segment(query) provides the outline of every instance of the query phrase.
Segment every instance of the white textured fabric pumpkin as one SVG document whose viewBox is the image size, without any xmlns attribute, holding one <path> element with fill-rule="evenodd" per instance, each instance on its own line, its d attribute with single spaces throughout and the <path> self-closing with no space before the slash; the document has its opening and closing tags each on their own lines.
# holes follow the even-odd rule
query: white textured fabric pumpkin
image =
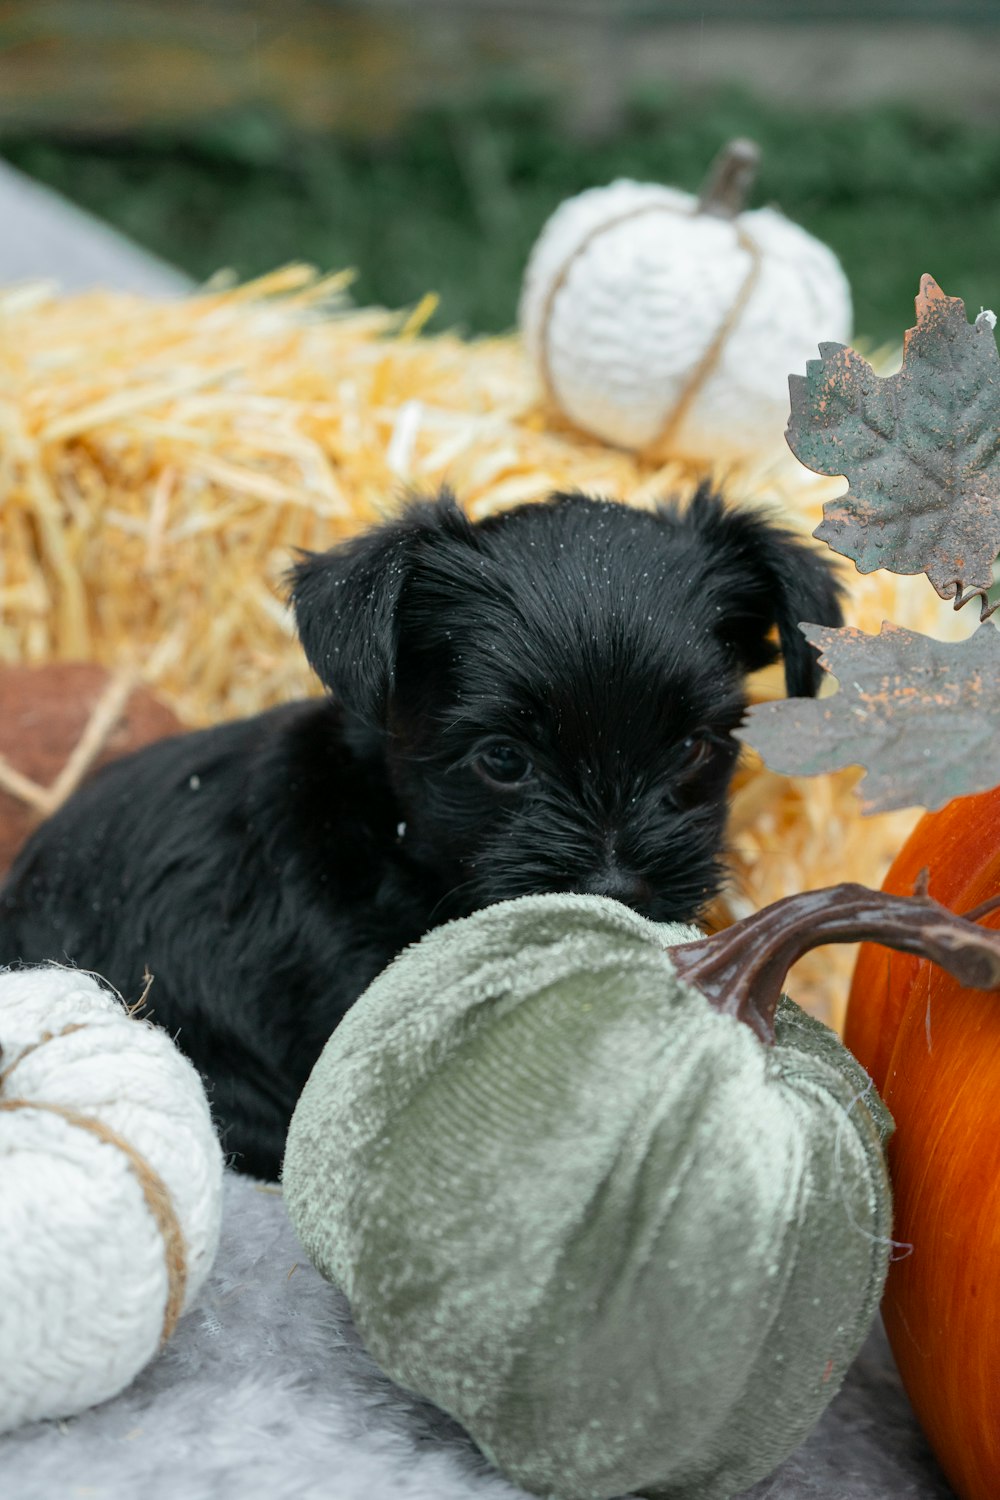
<svg viewBox="0 0 1000 1500">
<path fill-rule="evenodd" d="M 164 1031 L 130 1017 L 119 1002 L 84 972 L 47 967 L 0 974 L 0 1432 L 29 1420 L 73 1415 L 119 1392 L 142 1370 L 196 1296 L 212 1264 L 219 1236 L 223 1160 L 200 1077 Z"/>
<path fill-rule="evenodd" d="M 549 395 L 575 424 L 614 445 L 708 462 L 757 454 L 779 447 L 788 412 L 788 373 L 801 369 L 821 341 L 848 342 L 851 332 L 851 294 L 841 266 L 828 248 L 771 208 L 738 212 L 756 160 L 756 147 L 735 141 L 724 151 L 700 199 L 671 187 L 621 180 L 565 201 L 548 220 L 529 260 L 520 301 L 520 328 Z"/>
</svg>

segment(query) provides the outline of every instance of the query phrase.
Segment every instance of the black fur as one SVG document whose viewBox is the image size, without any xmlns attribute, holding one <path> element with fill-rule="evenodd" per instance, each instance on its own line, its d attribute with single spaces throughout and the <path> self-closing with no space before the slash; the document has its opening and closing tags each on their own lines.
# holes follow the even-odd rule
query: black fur
<svg viewBox="0 0 1000 1500">
<path fill-rule="evenodd" d="M 738 751 L 731 734 L 744 713 L 744 674 L 774 659 L 776 626 L 791 694 L 812 693 L 819 675 L 814 653 L 795 626 L 800 619 L 834 625 L 842 618 L 831 568 L 815 552 L 754 513 L 730 511 L 705 487 L 685 511 L 670 504 L 650 513 L 570 494 L 471 523 L 448 495 L 410 505 L 401 518 L 295 567 L 292 593 L 301 641 L 330 698 L 290 704 L 251 719 L 163 741 L 100 771 L 28 841 L 0 894 L 0 960 L 64 960 L 102 973 L 130 1000 L 140 995 L 146 970 L 155 977 L 148 1006 L 205 1074 L 227 1145 L 245 1171 L 275 1177 L 291 1112 L 318 1052 L 347 1009 L 390 957 L 438 922 L 529 891 L 578 890 L 609 894 L 658 919 L 691 918 L 718 889 L 728 784 Z"/>
</svg>

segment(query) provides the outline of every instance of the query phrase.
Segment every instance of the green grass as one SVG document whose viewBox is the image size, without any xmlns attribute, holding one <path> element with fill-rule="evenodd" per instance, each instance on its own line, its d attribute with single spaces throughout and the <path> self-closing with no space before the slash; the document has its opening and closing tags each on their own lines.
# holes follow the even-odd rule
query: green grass
<svg viewBox="0 0 1000 1500">
<path fill-rule="evenodd" d="M 566 135 L 551 104 L 511 94 L 418 115 L 392 140 L 364 141 L 303 136 L 274 117 L 251 113 L 194 127 L 182 136 L 156 134 L 106 141 L 0 138 L 1 154 L 199 278 L 227 266 L 246 277 L 298 258 L 332 269 L 355 265 L 357 300 L 404 306 L 432 289 L 442 296 L 435 324 L 476 332 L 511 327 L 525 257 L 545 218 L 563 197 L 621 174 L 695 189 L 718 146 L 732 135 L 750 134 L 765 153 L 753 204 L 774 203 L 837 251 L 854 286 L 857 330 L 875 341 L 896 339 L 909 323 L 920 273 L 930 270 L 950 294 L 963 296 L 971 311 L 1000 302 L 1000 133 L 966 123 L 929 120 L 913 110 L 893 106 L 837 115 L 783 110 L 733 92 L 694 96 L 662 92 L 634 102 L 619 133 L 593 144 Z"/>
</svg>

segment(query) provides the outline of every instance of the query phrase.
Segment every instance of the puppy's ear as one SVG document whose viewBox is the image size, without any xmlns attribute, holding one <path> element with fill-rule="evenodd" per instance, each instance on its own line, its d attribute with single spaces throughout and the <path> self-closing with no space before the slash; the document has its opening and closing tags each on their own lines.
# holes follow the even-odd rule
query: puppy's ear
<svg viewBox="0 0 1000 1500">
<path fill-rule="evenodd" d="M 435 500 L 412 500 L 400 516 L 324 553 L 305 553 L 290 572 L 291 596 L 298 633 L 308 661 L 331 694 L 353 716 L 371 727 L 383 727 L 394 682 L 397 650 L 397 613 L 402 591 L 422 547 L 435 535 L 470 532 L 472 526 L 449 491 L 443 489 Z"/>
<path fill-rule="evenodd" d="M 822 676 L 817 652 L 798 629 L 799 621 L 838 627 L 843 621 L 841 601 L 843 591 L 830 561 L 807 543 L 753 511 L 726 508 L 721 496 L 703 483 L 680 522 L 696 535 L 708 553 L 703 560 L 708 569 L 708 592 L 718 613 L 718 630 L 736 654 L 747 673 L 773 662 L 778 654 L 768 637 L 773 627 L 777 628 L 788 696 L 814 696 Z"/>
</svg>

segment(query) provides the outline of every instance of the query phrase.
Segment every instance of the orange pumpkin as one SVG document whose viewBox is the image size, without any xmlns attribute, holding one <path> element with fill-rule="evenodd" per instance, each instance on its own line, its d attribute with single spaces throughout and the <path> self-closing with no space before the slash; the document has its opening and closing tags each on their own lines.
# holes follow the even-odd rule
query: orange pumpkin
<svg viewBox="0 0 1000 1500">
<path fill-rule="evenodd" d="M 883 1306 L 884 1321 L 905 1387 L 943 1469 L 962 1500 L 995 1500 L 1000 1491 L 1000 996 L 962 988 L 948 974 L 924 960 L 864 944 L 855 967 L 844 1040 L 873 1077 L 897 1124 L 889 1149 L 895 1204 L 893 1237 L 901 1244 L 890 1270 Z M 890 871 L 883 888 L 896 894 L 911 893 L 922 868 L 930 871 L 929 893 L 952 911 L 965 912 L 1000 892 L 1000 790 L 960 799 L 921 819 Z M 983 925 L 1000 928 L 1000 910 L 983 917 Z"/>
</svg>

